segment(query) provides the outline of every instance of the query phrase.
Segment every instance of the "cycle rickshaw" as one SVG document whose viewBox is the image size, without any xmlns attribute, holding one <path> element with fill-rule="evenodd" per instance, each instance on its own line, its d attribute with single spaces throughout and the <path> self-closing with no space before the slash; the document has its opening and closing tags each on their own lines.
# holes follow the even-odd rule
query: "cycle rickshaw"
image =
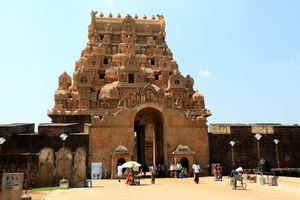
<svg viewBox="0 0 300 200">
<path fill-rule="evenodd" d="M 247 184 L 247 182 L 246 175 L 241 174 L 237 174 L 232 177 L 230 177 L 230 185 L 232 189 L 237 189 L 235 188 L 240 187 L 244 190 L 246 190 Z"/>
</svg>

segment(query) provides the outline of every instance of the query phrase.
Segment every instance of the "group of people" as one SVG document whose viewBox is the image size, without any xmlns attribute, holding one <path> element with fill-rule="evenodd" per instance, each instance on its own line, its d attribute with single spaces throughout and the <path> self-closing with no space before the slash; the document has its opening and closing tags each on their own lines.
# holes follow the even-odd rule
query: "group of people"
<svg viewBox="0 0 300 200">
<path fill-rule="evenodd" d="M 179 178 L 180 178 L 180 174 L 184 174 L 185 173 L 185 169 L 179 161 L 178 161 L 176 165 L 173 164 L 173 162 L 170 166 L 170 177 Z"/>
<path fill-rule="evenodd" d="M 137 168 L 128 168 L 126 169 L 121 166 L 121 165 L 120 163 L 117 167 L 117 172 L 118 180 L 120 183 L 122 178 L 123 179 L 125 175 L 126 177 L 125 183 L 128 184 L 133 183 L 134 181 L 134 176 L 136 172 Z"/>
<path fill-rule="evenodd" d="M 170 166 L 170 177 L 181 178 L 182 178 L 185 176 L 183 175 L 187 173 L 187 168 L 186 168 L 178 161 L 176 165 L 172 164 Z M 194 162 L 192 166 L 194 173 L 194 181 L 195 183 L 199 183 L 199 177 L 200 169 L 201 169 L 199 164 L 197 160 L 196 162 Z"/>
<path fill-rule="evenodd" d="M 214 180 L 217 181 L 222 181 L 222 177 L 223 167 L 222 168 L 221 164 L 219 164 L 215 166 L 213 170 L 214 176 Z"/>
<path fill-rule="evenodd" d="M 140 167 L 135 167 L 124 169 L 120 163 L 118 167 L 117 165 L 117 174 L 119 181 L 120 182 L 125 176 L 125 184 L 133 184 L 137 181 L 135 181 L 135 177 L 136 177 L 143 172 L 145 176 L 146 171 L 144 166 Z M 154 165 L 147 167 L 151 173 L 151 183 L 154 184 L 155 184 L 155 179 L 157 175 L 157 171 L 158 171 L 156 166 L 154 163 Z M 125 170 L 127 171 L 124 171 Z"/>
<path fill-rule="evenodd" d="M 182 165 L 181 162 L 178 161 L 176 165 L 173 164 L 173 162 L 170 166 L 170 177 L 179 178 L 183 178 L 184 174 L 188 173 L 187 172 L 187 168 Z"/>
<path fill-rule="evenodd" d="M 117 167 L 117 175 L 119 179 L 119 183 L 124 177 L 124 174 L 126 177 L 125 182 L 126 184 L 130 184 L 134 183 L 135 174 L 136 175 L 143 172 L 145 176 L 146 169 L 145 171 L 145 166 L 140 167 L 142 168 L 136 167 L 125 169 L 120 165 L 118 166 Z M 185 169 L 180 162 L 179 163 L 178 161 L 176 165 L 172 164 L 170 166 L 170 176 L 179 178 L 181 175 L 179 174 L 183 174 L 186 172 Z M 216 181 L 222 181 L 222 178 L 223 168 L 220 163 L 213 167 L 214 179 Z M 201 168 L 200 167 L 199 162 L 195 161 L 192 166 L 192 167 L 194 174 L 194 181 L 197 185 L 199 182 L 199 176 Z M 155 178 L 157 177 L 158 169 L 156 165 L 155 164 L 146 168 L 148 172 L 148 169 L 151 173 L 151 183 L 155 185 Z M 231 172 L 231 176 L 233 177 L 238 174 L 243 173 L 243 171 L 242 167 L 238 167 L 237 169 L 235 166 Z"/>
</svg>

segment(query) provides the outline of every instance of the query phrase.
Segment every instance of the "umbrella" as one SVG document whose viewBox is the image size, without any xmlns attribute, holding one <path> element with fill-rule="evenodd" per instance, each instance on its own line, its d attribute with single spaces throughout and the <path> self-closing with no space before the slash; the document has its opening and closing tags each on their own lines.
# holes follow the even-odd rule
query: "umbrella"
<svg viewBox="0 0 300 200">
<path fill-rule="evenodd" d="M 126 162 L 120 166 L 123 168 L 128 168 L 139 167 L 142 165 L 140 164 L 135 161 L 129 161 L 127 162 Z"/>
</svg>

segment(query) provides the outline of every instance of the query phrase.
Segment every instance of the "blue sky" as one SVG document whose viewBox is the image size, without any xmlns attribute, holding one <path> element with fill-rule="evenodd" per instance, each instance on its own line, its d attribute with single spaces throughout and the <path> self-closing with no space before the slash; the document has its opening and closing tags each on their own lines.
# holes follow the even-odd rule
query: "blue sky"
<svg viewBox="0 0 300 200">
<path fill-rule="evenodd" d="M 72 75 L 75 61 L 79 59 L 80 53 L 87 41 L 87 27 L 90 22 L 90 10 L 102 11 L 107 16 L 110 12 L 116 16 L 119 12 L 123 15 L 130 14 L 138 14 L 141 18 L 145 13 L 148 17 L 161 13 L 166 17 L 167 42 L 183 75 L 191 74 L 195 81 L 195 88 L 204 94 L 207 108 L 211 110 L 213 116 L 209 118 L 208 123 L 235 123 L 276 122 L 284 124 L 300 123 L 300 94 L 299 90 L 300 82 L 299 76 L 300 72 L 300 1 L 284 0 L 280 1 L 272 0 L 193 0 L 178 1 L 172 0 L 87 0 L 83 1 L 75 0 L 61 0 L 43 1 L 37 0 L 17 1 L 0 1 L 0 86 L 1 90 L 0 111 L 0 123 L 23 122 L 50 122 L 46 111 L 54 106 L 54 93 L 57 86 L 58 76 L 65 71 Z"/>
</svg>

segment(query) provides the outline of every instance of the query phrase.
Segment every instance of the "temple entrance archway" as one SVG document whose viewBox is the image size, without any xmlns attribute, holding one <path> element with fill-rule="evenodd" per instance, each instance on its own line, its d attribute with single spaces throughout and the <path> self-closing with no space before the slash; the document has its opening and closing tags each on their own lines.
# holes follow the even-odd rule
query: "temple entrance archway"
<svg viewBox="0 0 300 200">
<path fill-rule="evenodd" d="M 153 165 L 153 163 L 158 164 L 167 164 L 163 162 L 165 157 L 164 152 L 164 125 L 163 114 L 158 110 L 154 108 L 147 107 L 139 111 L 136 115 L 134 121 L 134 145 L 135 143 L 134 150 L 134 159 L 143 164 L 148 165 Z"/>
</svg>

